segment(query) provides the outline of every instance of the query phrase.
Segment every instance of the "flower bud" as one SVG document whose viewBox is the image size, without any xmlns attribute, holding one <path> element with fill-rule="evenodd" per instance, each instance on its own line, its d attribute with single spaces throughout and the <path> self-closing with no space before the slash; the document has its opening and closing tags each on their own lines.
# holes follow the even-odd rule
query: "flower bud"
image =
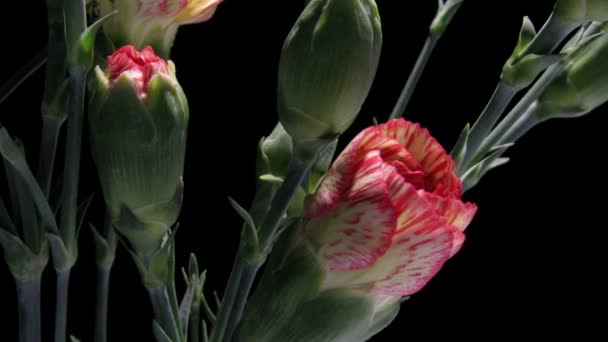
<svg viewBox="0 0 608 342">
<path fill-rule="evenodd" d="M 280 120 L 286 131 L 297 141 L 310 140 L 338 135 L 348 128 L 359 112 L 364 101 L 368 94 L 377 70 L 382 42 L 382 34 L 380 20 L 376 5 L 373 0 L 312 0 L 308 4 L 285 41 L 280 61 L 278 81 L 278 110 Z"/>
<path fill-rule="evenodd" d="M 91 103 L 89 117 L 92 153 L 98 172 L 106 204 L 114 226 L 128 239 L 137 252 L 149 253 L 157 249 L 164 235 L 176 221 L 181 208 L 183 185 L 182 179 L 186 141 L 186 134 L 189 115 L 186 98 L 175 77 L 174 64 L 160 59 L 149 46 L 139 52 L 131 45 L 120 49 L 108 58 L 108 66 L 105 72 L 96 67 L 97 87 Z"/>
<path fill-rule="evenodd" d="M 248 306 L 242 324 L 242 341 L 319 341 L 365 341 L 391 322 L 395 316 L 402 297 L 414 294 L 427 284 L 441 268 L 461 247 L 465 239 L 464 231 L 475 215 L 477 206 L 461 201 L 462 183 L 455 173 L 456 165 L 438 142 L 424 128 L 401 119 L 397 119 L 362 131 L 338 157 L 306 204 L 300 225 L 278 242 L 261 281 Z"/>
<path fill-rule="evenodd" d="M 223 0 L 146 0 L 142 1 L 130 0 L 99 0 L 99 11 L 102 16 L 117 10 L 119 12 L 104 25 L 104 29 L 116 46 L 133 45 L 140 49 L 150 44 L 162 57 L 167 58 L 179 26 L 207 21 L 213 16 L 217 7 Z"/>
<path fill-rule="evenodd" d="M 608 101 L 608 57 L 608 36 L 604 35 L 591 42 L 589 46 L 567 66 L 560 76 L 551 83 L 540 97 L 538 103 L 539 107 L 538 114 L 543 119 L 555 117 L 575 117 L 584 115 Z M 603 24 L 601 28 L 606 29 L 608 24 Z"/>
<path fill-rule="evenodd" d="M 590 21 L 608 21 L 608 1 L 604 0 L 559 0 L 556 4 L 554 14 L 563 19 L 574 22 L 583 23 Z"/>
</svg>

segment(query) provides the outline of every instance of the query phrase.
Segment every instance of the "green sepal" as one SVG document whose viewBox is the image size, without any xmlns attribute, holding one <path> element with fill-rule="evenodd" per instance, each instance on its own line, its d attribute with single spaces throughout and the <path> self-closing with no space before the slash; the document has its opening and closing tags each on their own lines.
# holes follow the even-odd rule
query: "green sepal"
<svg viewBox="0 0 608 342">
<path fill-rule="evenodd" d="M 449 24 L 464 1 L 465 0 L 438 0 L 438 10 L 432 22 L 430 29 L 430 33 L 438 36 L 443 34 L 447 28 Z"/>
<path fill-rule="evenodd" d="M 64 242 L 60 236 L 53 233 L 48 233 L 47 238 L 49 242 L 52 257 L 53 261 L 53 265 L 55 269 L 58 273 L 71 269 L 76 262 L 78 255 L 78 251 L 77 246 L 70 248 L 66 246 Z"/>
<path fill-rule="evenodd" d="M 511 56 L 504 65 L 501 77 L 501 81 L 517 90 L 523 89 L 531 85 L 537 78 L 544 71 L 550 66 L 559 62 L 565 55 L 561 54 L 552 55 L 522 54 L 527 51 L 530 44 L 536 36 L 536 30 L 533 24 L 528 17 L 524 17 L 517 44 Z"/>
<path fill-rule="evenodd" d="M 517 44 L 510 58 L 510 61 L 515 61 L 521 58 L 523 53 L 527 50 L 531 42 L 533 41 L 537 34 L 536 30 L 532 21 L 526 15 L 523 19 L 522 27 L 521 27 Z"/>
<path fill-rule="evenodd" d="M 363 337 L 360 341 L 366 341 L 390 325 L 397 316 L 399 312 L 401 303 L 404 301 L 399 300 L 394 303 L 390 304 L 383 308 L 379 312 L 375 312 L 373 316 L 371 327 L 367 333 Z"/>
<path fill-rule="evenodd" d="M 97 229 L 93 224 L 89 224 L 90 229 L 93 237 L 95 248 L 95 256 L 96 264 L 101 267 L 110 267 L 113 263 L 115 259 L 116 250 L 118 243 L 118 238 L 113 228 L 108 229 L 107 237 L 102 236 Z"/>
<path fill-rule="evenodd" d="M 372 324 L 373 306 L 373 301 L 371 297 L 361 292 L 353 290 L 335 290 L 325 292 L 314 299 L 301 304 L 291 317 L 285 319 L 281 327 L 269 341 L 296 342 L 306 342 L 310 341 L 321 342 L 361 342 Z"/>
<path fill-rule="evenodd" d="M 40 251 L 34 253 L 20 238 L 1 228 L 0 229 L 0 245 L 3 248 L 5 260 L 9 267 L 9 269 L 13 276 L 18 279 L 31 279 L 41 276 L 48 263 L 49 253 L 48 248 L 48 244 L 45 240 L 41 246 Z"/>
<path fill-rule="evenodd" d="M 262 278 L 247 306 L 242 320 L 241 335 L 243 342 L 256 341 L 283 341 L 275 338 L 282 326 L 290 322 L 288 318 L 293 315 L 301 303 L 313 299 L 318 296 L 324 277 L 324 270 L 314 252 L 306 246 L 299 246 L 291 251 L 289 256 L 286 260 L 269 265 L 265 270 Z"/>
<path fill-rule="evenodd" d="M 559 62 L 564 56 L 563 54 L 551 55 L 541 55 L 529 54 L 522 58 L 515 64 L 510 64 L 508 61 L 503 68 L 503 71 L 501 77 L 501 81 L 517 90 L 521 90 L 531 85 L 538 77 L 542 73 L 549 67 Z"/>
<path fill-rule="evenodd" d="M 125 243 L 126 249 L 132 257 L 139 271 L 144 287 L 149 289 L 166 288 L 168 283 L 175 280 L 170 278 L 173 259 L 174 238 L 175 232 L 172 233 L 167 235 L 161 246 L 156 250 L 148 254 L 141 254 L 133 250 Z"/>
</svg>

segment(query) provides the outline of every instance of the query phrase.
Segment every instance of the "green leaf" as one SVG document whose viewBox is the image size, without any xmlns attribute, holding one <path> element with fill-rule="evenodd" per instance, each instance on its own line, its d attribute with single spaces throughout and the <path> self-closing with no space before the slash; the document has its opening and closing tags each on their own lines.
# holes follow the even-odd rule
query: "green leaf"
<svg viewBox="0 0 608 342">
<path fill-rule="evenodd" d="M 106 21 L 117 13 L 117 10 L 99 19 L 90 26 L 83 32 L 82 32 L 74 50 L 72 51 L 71 56 L 74 60 L 69 64 L 76 65 L 82 70 L 87 71 L 92 67 L 94 58 L 94 52 L 95 40 L 98 31 Z"/>
<path fill-rule="evenodd" d="M 40 68 L 46 63 L 47 59 L 47 50 L 48 49 L 44 48 L 33 57 L 28 63 L 17 70 L 0 88 L 0 104 L 7 98 L 25 81 L 31 76 Z"/>
<path fill-rule="evenodd" d="M 0 246 L 2 246 L 6 263 L 7 263 L 12 274 L 16 278 L 30 278 L 40 276 L 48 263 L 48 247 L 47 243 L 43 243 L 40 249 L 37 253 L 33 252 L 20 238 L 3 229 L 0 226 Z"/>
<path fill-rule="evenodd" d="M 234 200 L 229 197 L 229 201 L 231 205 L 236 212 L 244 221 L 246 230 L 244 235 L 250 245 L 256 252 L 259 245 L 259 240 L 256 226 L 253 219 L 247 211 Z"/>
<path fill-rule="evenodd" d="M 181 323 L 182 329 L 187 333 L 189 319 L 193 303 L 193 297 L 194 299 L 196 289 L 194 287 L 192 282 L 191 284 L 186 290 L 179 307 L 179 312 L 178 316 Z"/>
<path fill-rule="evenodd" d="M 0 127 L 0 153 L 19 173 L 26 185 L 32 197 L 44 226 L 54 232 L 58 232 L 58 230 L 54 215 L 47 201 L 45 196 L 28 166 L 26 161 L 22 153 L 20 153 L 19 149 L 4 127 Z"/>
<path fill-rule="evenodd" d="M 511 58 L 515 60 L 520 58 L 521 53 L 525 51 L 536 36 L 537 33 L 533 23 L 526 15 L 523 19 L 522 27 L 521 27 L 518 41 L 515 49 L 514 50 Z"/>
<path fill-rule="evenodd" d="M 460 165 L 464 158 L 466 154 L 467 150 L 467 146 L 470 129 L 470 124 L 467 123 L 461 133 L 455 145 L 450 154 L 455 161 L 456 165 Z"/>
</svg>

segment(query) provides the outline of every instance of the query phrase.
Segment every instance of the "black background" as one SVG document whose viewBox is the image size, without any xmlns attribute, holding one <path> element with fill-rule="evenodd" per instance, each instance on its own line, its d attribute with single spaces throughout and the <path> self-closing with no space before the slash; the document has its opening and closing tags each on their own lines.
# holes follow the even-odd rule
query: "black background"
<svg viewBox="0 0 608 342">
<path fill-rule="evenodd" d="M 591 336 L 605 336 L 606 211 L 605 124 L 606 107 L 577 120 L 545 122 L 509 151 L 512 162 L 489 174 L 476 189 L 466 194 L 466 199 L 479 204 L 479 213 L 467 231 L 465 246 L 427 287 L 404 304 L 397 320 L 373 341 L 414 341 L 477 338 L 482 340 L 568 337 L 578 340 L 589 340 Z M 185 265 L 189 252 L 197 253 L 202 267 L 209 270 L 208 290 L 224 288 L 236 247 L 240 221 L 227 204 L 229 194 L 245 205 L 252 197 L 256 145 L 261 136 L 269 133 L 276 121 L 275 101 L 276 73 L 281 45 L 303 6 L 301 0 L 279 1 L 226 0 L 209 23 L 181 28 L 172 56 L 191 105 L 188 154 L 185 171 L 186 193 L 178 238 L 178 264 Z M 481 111 L 496 85 L 502 65 L 514 47 L 522 17 L 528 14 L 539 27 L 551 11 L 553 0 L 466 1 L 439 45 L 406 113 L 407 119 L 422 123 L 449 150 L 466 122 L 472 122 Z M 378 1 L 384 28 L 384 50 L 375 85 L 355 125 L 342 137 L 342 145 L 363 128 L 371 124 L 374 116 L 381 120 L 389 114 L 422 45 L 437 1 Z M 124 250 L 120 247 L 112 278 L 109 326 L 109 341 L 151 341 L 151 310 L 135 269 Z M 4 2 L 0 24 L 2 46 L 0 80 L 4 80 L 44 44 L 46 38 L 44 2 L 37 1 Z M 90 233 L 81 234 L 81 256 L 73 272 L 70 295 L 69 331 L 86 342 L 92 339 L 94 304 L 94 268 Z M 39 130 L 39 102 L 42 92 L 43 72 L 39 72 L 0 107 L 0 119 L 13 135 L 23 138 L 34 166 Z M 0 341 L 16 341 L 16 304 L 13 281 L 5 266 L 0 268 Z M 50 266 L 44 276 L 43 304 L 45 337 L 52 337 L 54 276 Z M 85 145 L 82 172 L 82 194 L 99 193 L 96 176 Z M 103 206 L 98 195 L 91 219 L 97 220 Z"/>
</svg>

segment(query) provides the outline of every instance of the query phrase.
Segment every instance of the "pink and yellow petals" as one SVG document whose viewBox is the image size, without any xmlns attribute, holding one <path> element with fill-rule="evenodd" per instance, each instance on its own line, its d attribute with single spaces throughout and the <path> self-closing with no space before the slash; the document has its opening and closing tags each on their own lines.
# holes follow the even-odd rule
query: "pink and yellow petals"
<svg viewBox="0 0 608 342">
<path fill-rule="evenodd" d="M 397 119 L 384 124 L 368 128 L 359 134 L 336 160 L 307 206 L 305 216 L 309 220 L 304 229 L 305 237 L 314 241 L 319 250 L 328 270 L 326 284 L 328 288 L 343 287 L 364 288 L 378 295 L 405 296 L 417 292 L 436 274 L 445 262 L 459 250 L 465 239 L 463 232 L 471 221 L 477 209 L 475 205 L 461 202 L 461 181 L 455 174 L 455 163 L 426 129 L 401 119 Z"/>
<path fill-rule="evenodd" d="M 211 18 L 215 12 L 216 8 L 223 0 L 139 0 L 137 8 L 139 13 L 143 16 L 148 18 L 167 17 L 172 18 L 172 22 L 180 25 L 203 22 Z"/>
<path fill-rule="evenodd" d="M 106 71 L 106 77 L 108 78 L 110 87 L 122 76 L 128 77 L 135 85 L 139 95 L 142 97 L 147 93 L 147 86 L 149 82 L 154 75 L 162 74 L 169 75 L 169 68 L 167 62 L 156 55 L 151 47 L 146 47 L 140 51 L 130 45 L 121 48 L 108 57 L 108 65 Z"/>
</svg>

